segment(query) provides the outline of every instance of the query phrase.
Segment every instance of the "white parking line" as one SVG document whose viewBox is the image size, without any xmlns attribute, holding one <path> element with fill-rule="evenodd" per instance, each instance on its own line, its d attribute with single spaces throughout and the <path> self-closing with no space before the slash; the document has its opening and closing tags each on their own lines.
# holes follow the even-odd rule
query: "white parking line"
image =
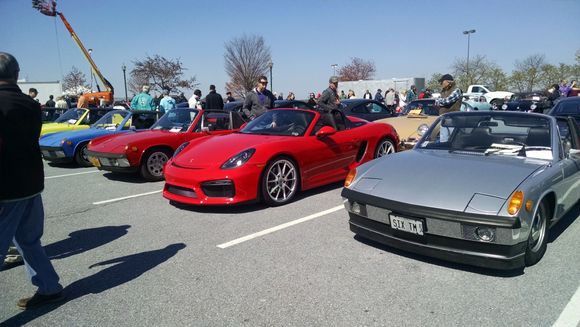
<svg viewBox="0 0 580 327">
<path fill-rule="evenodd" d="M 163 191 L 164 190 L 159 190 L 155 191 L 144 193 L 133 195 L 123 197 L 107 200 L 96 202 L 93 203 L 93 205 L 97 205 L 114 202 L 120 201 L 128 199 L 133 198 L 144 196 L 159 193 Z"/>
<path fill-rule="evenodd" d="M 341 205 L 308 216 L 273 227 L 259 232 L 255 233 L 233 240 L 229 242 L 217 245 L 218 248 L 224 249 L 244 242 L 273 232 L 295 225 L 300 223 L 320 217 L 342 209 L 345 207 Z"/>
<path fill-rule="evenodd" d="M 578 326 L 580 322 L 580 287 L 579 287 L 566 306 L 560 315 L 558 319 L 551 327 L 569 327 Z"/>
<path fill-rule="evenodd" d="M 98 170 L 92 170 L 90 171 L 75 173 L 61 175 L 51 176 L 45 177 L 45 179 L 51 179 L 65 177 L 79 175 L 85 174 L 96 173 L 100 171 Z"/>
</svg>

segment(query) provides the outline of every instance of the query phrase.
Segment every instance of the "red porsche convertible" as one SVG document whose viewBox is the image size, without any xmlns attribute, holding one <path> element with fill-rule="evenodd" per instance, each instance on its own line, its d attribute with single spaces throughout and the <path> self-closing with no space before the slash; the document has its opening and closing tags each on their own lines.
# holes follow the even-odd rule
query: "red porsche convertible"
<svg viewBox="0 0 580 327">
<path fill-rule="evenodd" d="M 319 113 L 311 110 L 293 109 L 275 109 L 267 112 L 249 123 L 238 132 L 222 136 L 193 140 L 180 146 L 165 167 L 165 178 L 164 197 L 177 203 L 197 205 L 225 205 L 262 200 L 272 206 L 283 205 L 293 200 L 299 190 L 305 190 L 343 180 L 350 169 L 368 161 L 398 151 L 399 138 L 395 130 L 388 124 L 368 122 L 354 117 L 346 117 L 339 111 L 333 112 L 336 128 L 325 125 Z"/>
<path fill-rule="evenodd" d="M 139 172 L 143 178 L 149 181 L 163 180 L 163 168 L 176 149 L 182 144 L 193 139 L 205 137 L 211 135 L 219 135 L 228 134 L 240 128 L 244 121 L 237 112 L 227 112 L 219 110 L 202 110 L 186 108 L 178 108 L 169 111 L 158 120 L 149 130 L 132 133 L 99 137 L 92 140 L 89 144 L 87 154 L 90 162 L 99 169 L 115 172 Z"/>
</svg>

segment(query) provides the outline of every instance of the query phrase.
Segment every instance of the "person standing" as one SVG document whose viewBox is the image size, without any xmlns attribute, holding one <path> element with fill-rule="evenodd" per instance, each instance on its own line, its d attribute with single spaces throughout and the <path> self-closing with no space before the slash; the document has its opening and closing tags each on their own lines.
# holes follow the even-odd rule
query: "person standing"
<svg viewBox="0 0 580 327">
<path fill-rule="evenodd" d="M 56 104 L 54 100 L 54 96 L 53 95 L 49 95 L 49 99 L 45 104 L 46 107 L 55 107 Z"/>
<path fill-rule="evenodd" d="M 380 89 L 378 89 L 374 97 L 374 100 L 378 102 L 383 103 L 384 99 L 382 95 L 382 90 Z"/>
<path fill-rule="evenodd" d="M 323 92 L 318 102 L 318 109 L 321 115 L 321 119 L 325 125 L 329 125 L 336 129 L 337 127 L 333 115 L 333 110 L 338 110 L 340 103 L 339 96 L 337 92 L 338 84 L 339 80 L 337 76 L 331 76 L 329 79 L 329 87 L 325 90 Z"/>
<path fill-rule="evenodd" d="M 162 93 L 163 93 L 163 97 L 160 101 L 159 108 L 159 112 L 164 113 L 172 109 L 176 108 L 176 100 L 172 98 L 169 94 L 170 90 L 164 89 Z"/>
<path fill-rule="evenodd" d="M 87 97 L 85 96 L 83 92 L 81 92 L 79 97 L 77 101 L 77 108 L 88 108 L 89 106 Z"/>
<path fill-rule="evenodd" d="M 19 69 L 18 61 L 8 53 L 0 52 L 0 262 L 3 262 L 11 240 L 23 256 L 27 273 L 31 281 L 38 289 L 32 297 L 20 299 L 16 305 L 22 309 L 28 309 L 63 300 L 64 298 L 58 276 L 40 243 L 44 226 L 44 212 L 41 194 L 44 188 L 44 175 L 42 158 L 38 141 L 42 127 L 40 105 L 30 97 L 22 93 L 17 84 Z"/>
<path fill-rule="evenodd" d="M 347 99 L 347 96 L 344 92 L 344 90 L 341 90 L 340 94 L 340 98 L 341 100 L 346 99 Z"/>
<path fill-rule="evenodd" d="M 396 111 L 395 110 L 395 93 L 394 89 L 390 88 L 385 95 L 385 104 L 388 109 L 392 112 Z"/>
<path fill-rule="evenodd" d="M 216 109 L 223 110 L 224 106 L 224 104 L 222 96 L 218 93 L 216 91 L 215 85 L 210 85 L 209 90 L 210 90 L 208 94 L 205 99 L 205 109 Z"/>
<path fill-rule="evenodd" d="M 349 89 L 347 97 L 347 99 L 355 99 L 356 97 L 356 96 L 355 92 L 351 89 Z"/>
<path fill-rule="evenodd" d="M 234 97 L 233 97 L 231 92 L 229 91 L 227 92 L 226 93 L 226 103 L 233 102 L 235 102 L 236 101 Z"/>
<path fill-rule="evenodd" d="M 449 74 L 444 74 L 439 80 L 440 85 L 441 83 L 442 89 L 440 95 L 440 97 L 435 100 L 435 105 L 439 107 L 439 114 L 441 115 L 445 113 L 452 112 L 460 111 L 461 104 L 462 92 L 460 88 L 456 86 L 453 77 Z"/>
<path fill-rule="evenodd" d="M 202 94 L 200 90 L 199 89 L 195 89 L 191 97 L 188 101 L 189 108 L 191 108 L 202 109 L 202 105 L 201 98 Z"/>
<path fill-rule="evenodd" d="M 37 102 L 39 102 L 38 98 L 37 100 L 38 90 L 35 88 L 29 88 L 29 92 L 28 95 Z"/>
<path fill-rule="evenodd" d="M 145 84 L 142 88 L 142 92 L 138 94 L 132 99 L 131 104 L 131 108 L 135 110 L 150 110 L 152 111 L 156 109 L 154 98 L 149 94 L 150 90 L 150 86 Z"/>
<path fill-rule="evenodd" d="M 308 102 L 307 100 L 307 104 L 308 104 L 314 108 L 318 105 L 317 104 L 315 97 L 315 94 L 312 92 L 310 92 Z"/>
<path fill-rule="evenodd" d="M 559 86 L 560 96 L 563 97 L 568 97 L 570 92 L 572 89 L 572 87 L 568 85 L 566 80 L 562 80 L 560 85 Z"/>
<path fill-rule="evenodd" d="M 367 89 L 364 94 L 363 97 L 363 99 L 367 99 L 371 100 L 372 99 L 372 95 L 368 89 Z"/>
<path fill-rule="evenodd" d="M 407 104 L 416 99 L 417 99 L 417 90 L 415 86 L 416 85 L 411 85 L 410 89 L 407 92 L 405 101 Z"/>
<path fill-rule="evenodd" d="M 247 93 L 242 110 L 245 117 L 253 120 L 261 115 L 273 107 L 275 99 L 274 95 L 266 88 L 268 81 L 265 76 L 259 76 L 257 86 L 252 90 Z"/>
</svg>

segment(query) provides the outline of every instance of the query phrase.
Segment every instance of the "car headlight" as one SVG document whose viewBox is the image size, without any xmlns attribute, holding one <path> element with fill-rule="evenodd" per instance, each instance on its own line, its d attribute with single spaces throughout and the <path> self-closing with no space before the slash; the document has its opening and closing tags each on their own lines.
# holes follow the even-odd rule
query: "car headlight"
<svg viewBox="0 0 580 327">
<path fill-rule="evenodd" d="M 532 104 L 530 107 L 531 110 L 535 110 L 537 107 L 537 105 L 536 104 Z"/>
<path fill-rule="evenodd" d="M 246 163 L 252 156 L 255 152 L 255 149 L 252 148 L 241 152 L 227 160 L 221 167 L 221 169 L 230 169 L 239 167 Z"/>
<path fill-rule="evenodd" d="M 508 108 L 507 104 L 503 104 L 501 108 L 504 110 L 506 110 Z"/>
<path fill-rule="evenodd" d="M 190 142 L 186 142 L 182 144 L 175 150 L 175 151 L 173 155 L 173 157 L 175 157 L 190 144 Z"/>
<path fill-rule="evenodd" d="M 420 136 L 422 136 L 428 131 L 429 127 L 427 124 L 422 124 L 418 127 L 417 132 L 417 134 Z"/>
</svg>

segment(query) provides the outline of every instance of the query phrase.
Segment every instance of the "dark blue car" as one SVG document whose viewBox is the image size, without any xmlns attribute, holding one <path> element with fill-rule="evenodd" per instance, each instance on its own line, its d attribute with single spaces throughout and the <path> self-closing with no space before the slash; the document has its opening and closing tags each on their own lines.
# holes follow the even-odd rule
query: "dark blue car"
<svg viewBox="0 0 580 327">
<path fill-rule="evenodd" d="M 88 160 L 86 153 L 87 146 L 92 139 L 100 136 L 132 132 L 149 128 L 157 121 L 159 113 L 154 111 L 140 111 L 118 110 L 112 110 L 98 120 L 88 129 L 53 133 L 45 135 L 39 140 L 42 155 L 45 160 L 57 163 L 74 162 L 81 166 L 88 167 L 93 165 Z"/>
</svg>

